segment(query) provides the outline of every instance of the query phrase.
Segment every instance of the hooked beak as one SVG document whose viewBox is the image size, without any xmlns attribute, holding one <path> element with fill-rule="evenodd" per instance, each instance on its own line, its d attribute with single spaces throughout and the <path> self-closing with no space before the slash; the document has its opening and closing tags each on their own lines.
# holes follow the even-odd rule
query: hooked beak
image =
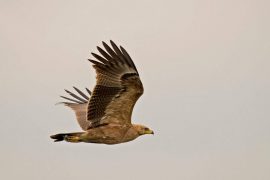
<svg viewBox="0 0 270 180">
<path fill-rule="evenodd" d="M 144 134 L 150 134 L 154 135 L 154 131 L 153 130 L 149 130 L 144 132 L 146 133 Z"/>
</svg>

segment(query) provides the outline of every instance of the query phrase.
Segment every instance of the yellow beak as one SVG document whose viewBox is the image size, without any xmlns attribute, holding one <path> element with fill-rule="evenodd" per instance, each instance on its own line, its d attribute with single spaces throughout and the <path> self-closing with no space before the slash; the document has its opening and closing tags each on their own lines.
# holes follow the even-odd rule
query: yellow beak
<svg viewBox="0 0 270 180">
<path fill-rule="evenodd" d="M 153 134 L 154 136 L 154 131 L 150 130 L 148 130 L 144 132 L 146 133 L 144 134 Z"/>
</svg>

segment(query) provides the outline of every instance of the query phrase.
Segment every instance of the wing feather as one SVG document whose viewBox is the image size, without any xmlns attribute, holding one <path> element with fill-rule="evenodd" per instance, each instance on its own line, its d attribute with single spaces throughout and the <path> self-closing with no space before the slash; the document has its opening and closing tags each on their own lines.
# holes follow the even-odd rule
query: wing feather
<svg viewBox="0 0 270 180">
<path fill-rule="evenodd" d="M 59 96 L 65 99 L 76 103 L 81 104 L 82 102 L 74 99 L 68 98 L 64 96 Z"/>
<path fill-rule="evenodd" d="M 106 50 L 110 55 L 112 57 L 116 59 L 118 59 L 118 57 L 116 53 L 104 42 L 102 42 L 102 43 Z"/>
<path fill-rule="evenodd" d="M 111 44 L 118 57 L 122 60 L 121 61 L 125 63 L 126 60 L 125 59 L 122 53 L 115 43 L 112 41 L 110 41 Z"/>
<path fill-rule="evenodd" d="M 133 69 L 137 72 L 138 76 L 139 74 L 135 65 L 131 58 L 125 49 L 121 46 L 120 47 L 120 48 L 122 52 L 125 57 L 125 58 L 128 62 L 129 65 L 133 68 L 135 68 Z"/>
<path fill-rule="evenodd" d="M 91 96 L 91 91 L 87 88 L 85 88 L 89 95 Z"/>
<path fill-rule="evenodd" d="M 67 106 L 71 108 L 75 113 L 78 123 L 82 129 L 86 131 L 90 127 L 90 123 L 87 119 L 87 108 L 88 104 L 86 100 L 87 100 L 90 98 L 76 87 L 72 87 L 78 92 L 78 94 L 82 96 L 80 97 L 71 92 L 67 90 L 65 91 L 70 95 L 76 99 L 74 99 L 63 96 L 59 96 L 67 100 L 69 100 L 69 102 L 60 102 Z M 91 95 L 91 91 L 90 90 L 86 88 L 86 89 L 90 96 Z"/>
<path fill-rule="evenodd" d="M 96 70 L 97 78 L 96 76 L 97 81 L 91 97 L 88 104 L 87 118 L 91 124 L 91 128 L 104 124 L 110 123 L 127 124 L 131 124 L 131 117 L 134 105 L 138 99 L 143 93 L 143 86 L 141 82 L 135 65 L 125 49 L 120 46 L 120 50 L 118 47 L 113 41 L 110 41 L 112 48 L 102 41 L 102 43 L 106 51 L 97 46 L 98 50 L 103 57 L 93 53 L 92 54 L 97 60 L 88 60 L 93 63 L 93 66 Z"/>
<path fill-rule="evenodd" d="M 73 87 L 84 99 L 89 100 L 89 97 L 87 96 L 81 91 L 77 88 L 75 87 Z"/>
<path fill-rule="evenodd" d="M 88 103 L 86 102 L 88 101 L 82 98 L 67 90 L 65 90 L 68 94 L 80 101 L 84 103 Z"/>
</svg>

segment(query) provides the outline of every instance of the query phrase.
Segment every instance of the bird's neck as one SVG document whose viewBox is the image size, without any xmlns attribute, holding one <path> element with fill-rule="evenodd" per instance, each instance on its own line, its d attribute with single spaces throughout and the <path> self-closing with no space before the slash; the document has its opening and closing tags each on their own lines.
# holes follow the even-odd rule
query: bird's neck
<svg viewBox="0 0 270 180">
<path fill-rule="evenodd" d="M 128 142 L 126 141 L 130 141 L 135 139 L 139 136 L 141 135 L 137 132 L 136 127 L 135 128 L 133 124 L 127 131 L 123 138 L 123 141 Z"/>
</svg>

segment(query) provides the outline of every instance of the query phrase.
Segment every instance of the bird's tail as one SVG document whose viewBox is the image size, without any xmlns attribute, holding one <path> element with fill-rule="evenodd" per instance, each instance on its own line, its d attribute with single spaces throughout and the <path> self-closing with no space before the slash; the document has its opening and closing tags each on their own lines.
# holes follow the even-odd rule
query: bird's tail
<svg viewBox="0 0 270 180">
<path fill-rule="evenodd" d="M 54 142 L 64 141 L 64 140 L 68 142 L 72 142 L 74 143 L 81 142 L 81 136 L 83 133 L 84 132 L 81 132 L 77 133 L 63 133 L 49 136 L 53 139 L 54 139 Z"/>
</svg>

